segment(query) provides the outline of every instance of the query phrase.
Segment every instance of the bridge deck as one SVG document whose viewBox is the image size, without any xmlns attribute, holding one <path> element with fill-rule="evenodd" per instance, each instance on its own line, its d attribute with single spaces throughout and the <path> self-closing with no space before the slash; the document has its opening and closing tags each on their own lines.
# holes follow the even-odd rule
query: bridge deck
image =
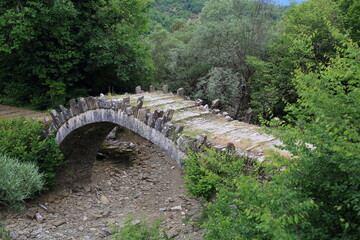
<svg viewBox="0 0 360 240">
<path fill-rule="evenodd" d="M 130 95 L 131 103 L 135 104 L 137 98 L 144 95 L 144 107 L 150 108 L 152 110 L 157 109 L 166 110 L 170 108 L 174 109 L 175 111 L 172 121 L 174 123 L 184 125 L 184 134 L 188 136 L 195 136 L 203 134 L 206 134 L 211 143 L 222 146 L 226 146 L 227 143 L 232 142 L 239 152 L 248 152 L 258 157 L 261 162 L 268 154 L 268 150 L 271 150 L 279 152 L 284 155 L 288 155 L 274 146 L 281 145 L 280 141 L 272 136 L 263 132 L 261 128 L 258 126 L 237 121 L 229 121 L 223 116 L 218 116 L 210 113 L 209 111 L 197 106 L 195 102 L 190 100 L 185 100 L 176 95 L 168 94 L 163 94 L 160 92 L 149 93 L 144 93 Z"/>
</svg>

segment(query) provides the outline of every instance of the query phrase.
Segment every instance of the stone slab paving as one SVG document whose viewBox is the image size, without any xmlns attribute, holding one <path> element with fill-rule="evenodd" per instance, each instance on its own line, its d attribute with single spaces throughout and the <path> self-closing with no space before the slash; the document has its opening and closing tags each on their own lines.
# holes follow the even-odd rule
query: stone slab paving
<svg viewBox="0 0 360 240">
<path fill-rule="evenodd" d="M 259 156 L 260 159 L 268 155 L 268 150 L 280 152 L 282 154 L 286 155 L 287 153 L 280 150 L 275 146 L 282 144 L 279 140 L 268 134 L 264 133 L 263 129 L 258 126 L 237 121 L 230 121 L 221 114 L 212 114 L 210 109 L 204 106 L 196 106 L 196 101 L 186 100 L 173 94 L 164 94 L 160 92 L 147 93 L 129 95 L 133 102 L 139 97 L 144 95 L 144 107 L 148 107 L 152 110 L 157 109 L 166 110 L 170 108 L 175 110 L 172 122 L 175 124 L 180 124 L 184 126 L 184 131 L 182 134 L 189 136 L 196 136 L 206 134 L 212 144 L 221 146 L 225 146 L 230 142 L 234 144 L 238 152 L 247 152 L 253 155 Z"/>
</svg>

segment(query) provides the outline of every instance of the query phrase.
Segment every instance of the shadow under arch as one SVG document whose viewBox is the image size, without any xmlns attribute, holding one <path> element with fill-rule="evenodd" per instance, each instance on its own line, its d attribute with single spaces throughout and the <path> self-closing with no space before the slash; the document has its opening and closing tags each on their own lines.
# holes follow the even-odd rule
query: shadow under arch
<svg viewBox="0 0 360 240">
<path fill-rule="evenodd" d="M 68 162 L 68 165 L 59 171 L 57 177 L 57 183 L 68 183 L 80 180 L 90 179 L 94 163 L 98 151 L 102 143 L 114 127 L 119 126 L 130 130 L 150 141 L 166 152 L 170 157 L 180 164 L 180 160 L 186 157 L 185 153 L 179 150 L 174 142 L 155 129 L 147 125 L 133 116 L 129 115 L 122 111 L 118 111 L 110 108 L 111 109 L 100 109 L 88 110 L 70 118 L 59 127 L 56 134 L 56 139 L 65 158 Z"/>
</svg>

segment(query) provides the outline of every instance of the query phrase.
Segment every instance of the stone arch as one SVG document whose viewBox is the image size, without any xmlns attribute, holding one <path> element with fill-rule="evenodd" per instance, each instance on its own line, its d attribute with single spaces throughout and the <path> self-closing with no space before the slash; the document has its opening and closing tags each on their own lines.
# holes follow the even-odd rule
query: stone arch
<svg viewBox="0 0 360 240">
<path fill-rule="evenodd" d="M 56 131 L 56 140 L 60 147 L 68 163 L 67 169 L 62 169 L 58 174 L 60 182 L 70 182 L 91 177 L 93 164 L 99 148 L 101 144 L 112 129 L 116 126 L 124 127 L 136 133 L 155 144 L 169 154 L 169 156 L 180 164 L 180 160 L 186 157 L 185 149 L 180 149 L 175 137 L 183 128 L 179 126 L 175 126 L 170 123 L 173 111 L 169 109 L 166 113 L 156 110 L 151 113 L 148 109 L 142 108 L 142 98 L 139 97 L 137 106 L 130 106 L 129 99 L 125 99 L 117 101 L 110 101 L 89 97 L 85 99 L 83 98 L 69 101 L 71 107 L 69 110 L 60 105 L 61 112 L 59 113 L 54 110 L 50 113 L 53 119 L 53 127 Z"/>
</svg>

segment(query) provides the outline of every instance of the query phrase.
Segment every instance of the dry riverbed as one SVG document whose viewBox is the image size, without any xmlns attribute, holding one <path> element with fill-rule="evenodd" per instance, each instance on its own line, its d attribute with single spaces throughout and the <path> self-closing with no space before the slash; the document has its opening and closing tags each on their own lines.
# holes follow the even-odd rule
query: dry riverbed
<svg viewBox="0 0 360 240">
<path fill-rule="evenodd" d="M 79 240 L 92 239 L 111 239 L 109 226 L 122 224 L 130 216 L 136 220 L 144 221 L 143 217 L 153 221 L 159 218 L 164 219 L 164 227 L 169 237 L 176 239 L 190 239 L 194 240 L 201 239 L 201 230 L 191 222 L 201 213 L 201 204 L 195 199 L 187 197 L 181 169 L 178 164 L 161 150 L 148 141 L 137 135 L 127 134 L 121 140 L 134 142 L 137 153 L 130 166 L 124 162 L 103 160 L 95 162 L 92 181 L 87 183 L 76 183 L 72 186 L 64 187 L 42 194 L 40 198 L 26 204 L 26 210 L 19 212 L 1 210 L 0 214 L 11 232 L 12 239 L 75 239 Z M 41 216 L 37 221 L 34 217 L 37 212 Z"/>
</svg>

